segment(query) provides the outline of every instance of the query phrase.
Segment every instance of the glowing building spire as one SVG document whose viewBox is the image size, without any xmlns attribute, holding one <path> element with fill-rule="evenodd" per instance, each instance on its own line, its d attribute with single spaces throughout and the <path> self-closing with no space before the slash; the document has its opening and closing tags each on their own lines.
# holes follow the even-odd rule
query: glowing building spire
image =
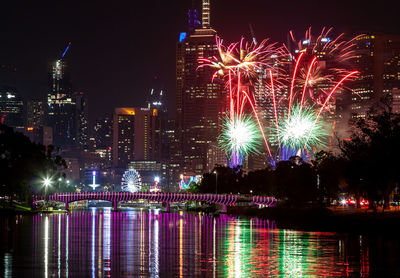
<svg viewBox="0 0 400 278">
<path fill-rule="evenodd" d="M 210 28 L 210 0 L 202 0 L 202 28 L 206 29 Z"/>
</svg>

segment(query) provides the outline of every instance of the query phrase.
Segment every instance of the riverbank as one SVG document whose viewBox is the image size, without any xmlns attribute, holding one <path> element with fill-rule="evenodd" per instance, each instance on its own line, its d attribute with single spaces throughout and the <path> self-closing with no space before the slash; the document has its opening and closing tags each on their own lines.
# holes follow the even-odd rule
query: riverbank
<svg viewBox="0 0 400 278">
<path fill-rule="evenodd" d="M 264 219 L 275 220 L 278 228 L 283 228 L 310 231 L 339 232 L 367 234 L 398 233 L 397 224 L 400 223 L 400 211 L 396 210 L 385 211 L 384 213 L 365 210 L 353 209 L 343 210 L 331 208 L 293 208 L 278 207 L 274 208 L 265 208 L 261 209 L 253 208 L 231 208 L 227 213 L 231 215 L 246 217 L 255 217 Z"/>
</svg>

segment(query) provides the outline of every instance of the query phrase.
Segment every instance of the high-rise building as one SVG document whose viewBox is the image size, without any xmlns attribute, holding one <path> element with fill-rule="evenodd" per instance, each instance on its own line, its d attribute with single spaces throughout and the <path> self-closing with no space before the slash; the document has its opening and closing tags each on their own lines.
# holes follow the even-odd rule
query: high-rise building
<svg viewBox="0 0 400 278">
<path fill-rule="evenodd" d="M 16 91 L 15 89 L 8 87 L 0 88 L 0 122 L 11 127 L 18 127 L 20 128 L 25 126 L 24 107 L 24 102 L 20 95 Z"/>
<path fill-rule="evenodd" d="M 210 1 L 202 0 L 202 19 L 201 26 L 198 26 L 198 22 L 195 20 L 196 16 L 189 17 L 189 31 L 180 35 L 177 45 L 176 60 L 176 129 L 175 133 L 178 144 L 176 157 L 179 157 L 179 162 L 182 173 L 192 175 L 203 174 L 207 168 L 207 151 L 210 143 L 216 140 L 218 133 L 218 122 L 219 116 L 225 112 L 226 94 L 222 83 L 215 80 L 212 83 L 212 69 L 208 67 L 199 67 L 202 63 L 201 58 L 211 58 L 219 55 L 216 43 L 216 31 L 210 27 Z M 195 11 L 192 15 L 197 15 Z"/>
<path fill-rule="evenodd" d="M 53 138 L 55 146 L 74 146 L 76 142 L 76 122 L 75 118 L 76 110 L 76 104 L 73 96 L 69 70 L 67 61 L 65 55 L 69 47 L 69 44 L 61 58 L 52 63 L 49 80 L 49 91 L 47 97 L 47 102 L 48 118 L 47 116 L 48 125 L 53 128 Z"/>
<path fill-rule="evenodd" d="M 369 108 L 374 104 L 380 101 L 383 96 L 388 95 L 393 97 L 395 106 L 397 103 L 396 97 L 400 88 L 400 36 L 378 33 L 366 33 L 356 39 L 357 51 L 357 55 L 355 63 L 356 69 L 360 72 L 355 80 L 351 85 L 352 90 L 351 99 L 351 110 L 352 118 L 365 117 Z"/>
<path fill-rule="evenodd" d="M 160 161 L 161 155 L 161 127 L 157 109 L 139 108 L 116 108 L 113 119 L 113 167 L 126 168 L 129 162 L 136 160 L 146 161 L 144 160 Z"/>
<path fill-rule="evenodd" d="M 113 129 L 113 120 L 111 116 L 106 116 L 100 118 L 96 120 L 94 127 L 94 132 L 95 148 L 98 149 L 111 149 L 113 144 L 113 139 L 112 135 Z"/>
<path fill-rule="evenodd" d="M 30 100 L 32 101 L 27 101 L 27 105 L 26 112 L 27 110 L 26 121 L 26 125 L 29 127 L 39 127 L 44 126 L 46 125 L 45 120 L 45 113 L 46 115 L 45 106 L 45 102 L 41 100 Z"/>
<path fill-rule="evenodd" d="M 76 105 L 75 116 L 74 114 L 75 119 L 76 133 L 76 143 L 79 148 L 83 149 L 87 149 L 88 147 L 88 106 L 87 99 L 83 93 L 81 92 L 75 92 L 73 95 L 74 101 Z"/>
</svg>

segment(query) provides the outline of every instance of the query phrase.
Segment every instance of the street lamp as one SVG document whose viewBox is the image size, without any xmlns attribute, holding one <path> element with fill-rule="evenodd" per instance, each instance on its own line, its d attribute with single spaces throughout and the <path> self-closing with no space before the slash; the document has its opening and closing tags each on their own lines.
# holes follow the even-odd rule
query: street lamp
<svg viewBox="0 0 400 278">
<path fill-rule="evenodd" d="M 46 202 L 47 192 L 47 187 L 51 185 L 52 182 L 50 178 L 48 177 L 47 177 L 43 179 L 43 184 L 45 188 L 45 200 Z"/>
</svg>

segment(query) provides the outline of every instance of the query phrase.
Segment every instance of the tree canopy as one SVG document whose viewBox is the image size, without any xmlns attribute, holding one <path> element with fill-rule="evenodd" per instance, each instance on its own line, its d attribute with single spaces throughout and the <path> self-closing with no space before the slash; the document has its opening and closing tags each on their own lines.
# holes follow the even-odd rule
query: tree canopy
<svg viewBox="0 0 400 278">
<path fill-rule="evenodd" d="M 40 193 L 42 190 L 42 179 L 48 176 L 58 179 L 64 177 L 61 171 L 66 168 L 66 163 L 60 156 L 54 153 L 54 147 L 50 146 L 46 147 L 42 145 L 33 143 L 23 134 L 15 131 L 6 125 L 0 124 L 0 194 L 25 200 L 29 199 L 31 192 Z"/>
</svg>

